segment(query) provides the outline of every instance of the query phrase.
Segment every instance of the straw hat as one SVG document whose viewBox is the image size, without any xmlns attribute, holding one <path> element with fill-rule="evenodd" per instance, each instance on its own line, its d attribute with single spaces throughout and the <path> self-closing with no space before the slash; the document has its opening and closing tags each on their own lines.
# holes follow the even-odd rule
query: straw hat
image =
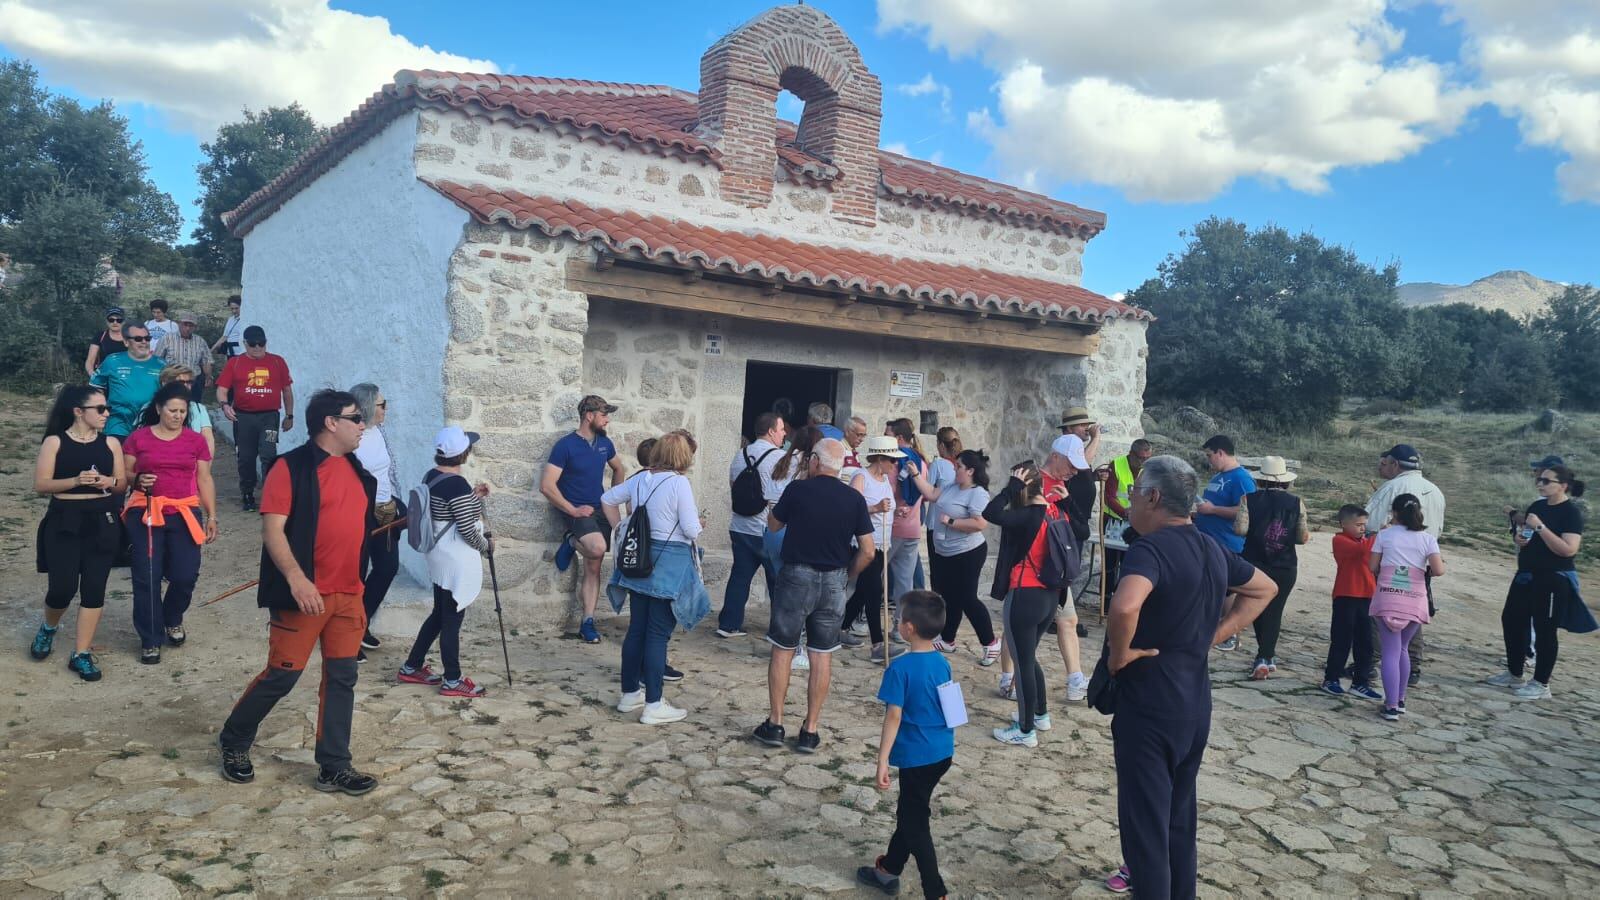
<svg viewBox="0 0 1600 900">
<path fill-rule="evenodd" d="M 1256 475 L 1256 480 L 1272 483 L 1285 484 L 1292 482 L 1297 478 L 1297 474 L 1289 471 L 1284 458 L 1277 456 L 1265 456 L 1262 461 L 1261 467 Z"/>
<path fill-rule="evenodd" d="M 884 456 L 896 459 L 905 458 L 905 454 L 900 450 L 897 440 L 892 436 L 881 435 L 867 437 L 862 446 L 858 451 L 858 456 L 862 458 L 869 458 L 873 456 Z"/>
<path fill-rule="evenodd" d="M 1071 427 L 1082 424 L 1095 424 L 1095 420 L 1089 414 L 1085 407 L 1069 407 L 1062 415 L 1062 420 L 1059 427 L 1064 430 Z"/>
</svg>

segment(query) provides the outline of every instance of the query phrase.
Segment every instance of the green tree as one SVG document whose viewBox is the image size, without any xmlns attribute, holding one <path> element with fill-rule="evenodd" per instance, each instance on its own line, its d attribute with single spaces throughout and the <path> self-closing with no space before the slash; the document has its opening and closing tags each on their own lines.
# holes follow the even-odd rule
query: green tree
<svg viewBox="0 0 1600 900">
<path fill-rule="evenodd" d="M 1531 328 L 1550 357 L 1557 361 L 1553 368 L 1563 405 L 1588 410 L 1600 409 L 1600 291 L 1589 285 L 1568 285 L 1562 293 L 1552 298 L 1547 308 L 1533 319 Z"/>
<path fill-rule="evenodd" d="M 32 194 L 10 234 L 10 243 L 17 258 L 28 260 L 28 277 L 20 288 L 31 319 L 47 328 L 56 349 L 64 354 L 87 339 L 97 323 L 96 307 L 107 298 L 97 284 L 105 270 L 103 265 L 117 246 L 118 238 L 103 200 L 88 192 L 60 184 L 48 192 Z"/>
<path fill-rule="evenodd" d="M 1461 397 L 1463 409 L 1496 412 L 1512 412 L 1555 404 L 1559 395 L 1559 387 L 1549 362 L 1549 348 L 1542 345 L 1540 340 L 1526 329 L 1519 328 L 1501 336 L 1494 344 L 1487 344 L 1475 355 L 1474 364 Z"/>
<path fill-rule="evenodd" d="M 0 60 L 0 224 L 10 223 L 19 215 L 28 191 L 46 177 L 45 167 L 38 151 L 49 123 L 47 108 L 50 95 L 37 84 L 37 72 L 23 60 Z"/>
<path fill-rule="evenodd" d="M 202 209 L 198 227 L 192 232 L 198 257 L 208 271 L 237 282 L 242 270 L 242 242 L 231 235 L 220 218 L 272 180 L 326 135 L 298 103 L 285 107 L 270 107 L 258 113 L 245 109 L 243 120 L 222 126 L 213 141 L 202 144 L 205 161 L 196 166 L 203 195 L 196 202 Z"/>
<path fill-rule="evenodd" d="M 1348 392 L 1389 395 L 1399 388 L 1403 369 L 1396 364 L 1398 335 L 1408 320 L 1396 297 L 1397 268 L 1391 265 L 1379 270 L 1358 260 L 1350 250 L 1327 245 L 1310 233 L 1295 235 L 1273 225 L 1252 231 L 1244 223 L 1212 217 L 1194 226 L 1183 252 L 1169 256 L 1158 268 L 1158 274 L 1128 295 L 1128 301 L 1154 313 L 1158 320 L 1149 330 L 1149 394 L 1156 400 L 1227 406 L 1260 421 L 1291 425 L 1320 425 L 1329 421 Z"/>
</svg>

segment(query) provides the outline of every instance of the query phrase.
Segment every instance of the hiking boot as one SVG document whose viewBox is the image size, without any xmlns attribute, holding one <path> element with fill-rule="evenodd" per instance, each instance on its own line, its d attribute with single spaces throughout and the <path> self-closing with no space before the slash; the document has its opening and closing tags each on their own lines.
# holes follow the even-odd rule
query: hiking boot
<svg viewBox="0 0 1600 900">
<path fill-rule="evenodd" d="M 1339 681 L 1325 681 L 1320 688 L 1324 693 L 1335 696 L 1343 696 L 1347 693 Z"/>
<path fill-rule="evenodd" d="M 1535 700 L 1550 699 L 1552 695 L 1548 686 L 1535 680 L 1532 680 L 1511 692 L 1516 700 Z"/>
<path fill-rule="evenodd" d="M 641 724 L 650 725 L 656 725 L 667 724 L 683 720 L 688 714 L 687 710 L 673 706 L 664 699 L 652 704 L 647 704 L 639 720 Z"/>
<path fill-rule="evenodd" d="M 879 856 L 873 865 L 859 867 L 856 874 L 858 882 L 870 887 L 876 888 L 889 895 L 898 895 L 900 888 L 900 878 L 885 871 L 881 867 L 883 857 Z"/>
<path fill-rule="evenodd" d="M 34 660 L 45 660 L 53 652 L 53 642 L 59 629 L 41 625 L 30 647 L 30 654 Z"/>
<path fill-rule="evenodd" d="M 1222 652 L 1229 652 L 1238 649 L 1238 640 L 1236 635 L 1228 638 L 1221 643 L 1215 646 L 1215 649 Z"/>
<path fill-rule="evenodd" d="M 753 736 L 759 743 L 771 747 L 783 747 L 786 741 L 786 734 L 783 726 L 774 724 L 768 719 L 754 729 Z"/>
<path fill-rule="evenodd" d="M 729 639 L 743 637 L 747 636 L 747 632 L 741 628 L 728 629 L 718 628 L 715 634 L 720 638 Z"/>
<path fill-rule="evenodd" d="M 1365 684 L 1353 685 L 1344 693 L 1366 700 L 1382 700 L 1382 694 Z"/>
<path fill-rule="evenodd" d="M 684 677 L 684 673 L 668 664 L 664 666 L 663 681 L 671 683 L 681 682 Z"/>
<path fill-rule="evenodd" d="M 256 499 L 252 493 L 246 493 L 242 495 L 241 502 L 242 509 L 247 512 L 252 511 L 256 511 L 258 508 Z"/>
<path fill-rule="evenodd" d="M 481 697 L 486 694 L 486 690 L 469 678 L 464 677 L 455 682 L 445 681 L 441 683 L 439 694 L 446 697 L 457 697 L 469 699 Z"/>
<path fill-rule="evenodd" d="M 1003 744 L 1033 748 L 1037 747 L 1038 743 L 1036 732 L 1022 732 L 1015 723 L 1005 728 L 995 728 L 992 732 L 993 738 Z"/>
<path fill-rule="evenodd" d="M 999 638 L 984 647 L 984 651 L 978 662 L 979 666 L 987 667 L 992 665 L 999 661 L 1002 648 L 1002 642 Z"/>
<path fill-rule="evenodd" d="M 584 619 L 580 626 L 579 633 L 580 638 L 586 643 L 591 644 L 597 644 L 601 642 L 601 637 L 595 625 L 593 617 Z"/>
<path fill-rule="evenodd" d="M 1128 892 L 1132 886 L 1131 874 L 1127 866 L 1123 865 L 1104 881 L 1105 887 L 1112 892 L 1120 894 Z"/>
<path fill-rule="evenodd" d="M 382 644 L 381 640 L 374 635 L 370 630 L 365 630 L 360 646 L 365 649 L 379 649 Z"/>
<path fill-rule="evenodd" d="M 564 572 L 570 567 L 575 551 L 575 546 L 572 540 L 572 535 L 568 530 L 563 536 L 555 556 L 554 562 L 559 572 Z"/>
<path fill-rule="evenodd" d="M 645 693 L 642 688 L 634 691 L 621 694 L 619 701 L 616 707 L 617 711 L 623 713 L 629 713 L 641 710 L 646 704 Z"/>
<path fill-rule="evenodd" d="M 1521 688 L 1526 682 L 1522 677 L 1513 675 L 1508 671 L 1503 672 L 1485 679 L 1485 683 L 1493 686 L 1507 688 Z"/>
<path fill-rule="evenodd" d="M 811 754 L 816 752 L 820 745 L 820 737 L 817 731 L 806 731 L 803 724 L 798 732 L 795 751 L 804 754 Z"/>
<path fill-rule="evenodd" d="M 160 663 L 161 657 L 161 649 L 158 647 L 146 647 L 141 649 L 140 662 L 143 664 L 151 665 Z"/>
<path fill-rule="evenodd" d="M 173 647 L 181 646 L 186 640 L 186 633 L 183 627 L 179 626 L 169 627 L 165 629 L 168 641 Z"/>
<path fill-rule="evenodd" d="M 222 744 L 220 738 L 218 743 L 221 757 L 221 773 L 224 779 L 230 782 L 239 784 L 250 783 L 254 778 L 254 772 L 248 749 L 231 749 Z"/>
<path fill-rule="evenodd" d="M 336 771 L 325 769 L 321 770 L 314 784 L 315 789 L 322 792 L 341 792 L 354 796 L 362 795 L 371 791 L 377 786 L 377 779 L 372 776 L 359 772 L 352 767 L 347 767 Z"/>
<path fill-rule="evenodd" d="M 67 665 L 68 669 L 78 674 L 82 680 L 91 682 L 101 680 L 102 674 L 91 652 L 75 652 L 69 658 Z"/>
<path fill-rule="evenodd" d="M 424 664 L 421 668 L 414 669 L 404 666 L 397 671 L 396 682 L 434 686 L 440 685 L 443 681 L 442 677 L 433 671 L 430 666 Z"/>
</svg>

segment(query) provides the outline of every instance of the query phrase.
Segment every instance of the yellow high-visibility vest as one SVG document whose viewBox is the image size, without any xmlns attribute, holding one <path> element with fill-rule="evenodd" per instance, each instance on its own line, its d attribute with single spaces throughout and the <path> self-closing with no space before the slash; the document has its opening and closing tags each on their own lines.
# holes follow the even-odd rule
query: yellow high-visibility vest
<svg viewBox="0 0 1600 900">
<path fill-rule="evenodd" d="M 1123 509 L 1128 509 L 1130 504 L 1131 488 L 1134 478 L 1127 455 L 1115 459 L 1112 464 L 1117 480 L 1117 490 L 1115 497 Z M 1119 519 L 1123 518 L 1114 511 L 1109 504 L 1105 504 L 1105 513 L 1112 518 Z"/>
</svg>

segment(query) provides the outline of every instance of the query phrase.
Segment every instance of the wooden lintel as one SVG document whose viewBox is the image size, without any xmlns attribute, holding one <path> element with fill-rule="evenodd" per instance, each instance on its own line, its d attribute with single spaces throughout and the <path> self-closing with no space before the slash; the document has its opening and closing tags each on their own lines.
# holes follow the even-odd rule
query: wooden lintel
<svg viewBox="0 0 1600 900">
<path fill-rule="evenodd" d="M 775 282 L 771 282 L 764 285 L 761 290 L 762 296 L 769 297 L 776 295 L 782 291 L 784 287 L 779 283 Z"/>
<path fill-rule="evenodd" d="M 926 304 L 920 303 L 907 303 L 903 305 L 903 313 L 907 316 L 912 316 L 922 311 L 926 308 Z"/>
<path fill-rule="evenodd" d="M 567 267 L 567 288 L 593 296 L 782 325 L 971 346 L 1083 356 L 1095 353 L 1100 337 L 1093 328 L 1008 317 L 977 319 L 940 308 L 927 308 L 924 315 L 908 315 L 904 302 L 790 290 L 779 296 L 767 294 L 762 285 L 707 279 L 688 284 L 677 274 L 623 264 L 604 270 L 583 260 L 572 260 Z"/>
<path fill-rule="evenodd" d="M 681 276 L 682 280 L 685 284 L 692 284 L 700 280 L 704 274 L 703 270 L 697 268 L 684 270 Z"/>
</svg>

